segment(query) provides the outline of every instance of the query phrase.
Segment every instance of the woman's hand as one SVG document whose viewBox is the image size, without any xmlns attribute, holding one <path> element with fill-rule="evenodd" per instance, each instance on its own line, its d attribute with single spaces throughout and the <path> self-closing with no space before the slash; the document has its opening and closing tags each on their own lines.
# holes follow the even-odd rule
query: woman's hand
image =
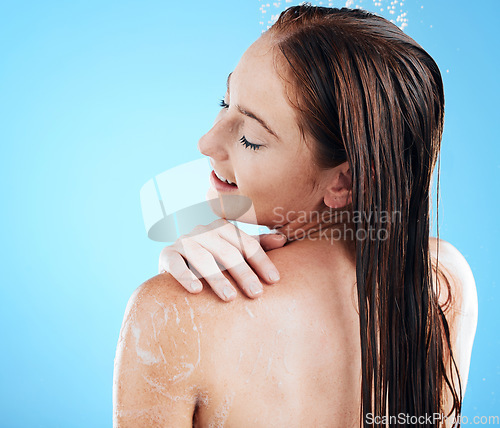
<svg viewBox="0 0 500 428">
<path fill-rule="evenodd" d="M 262 293 L 263 289 L 259 276 L 270 284 L 279 281 L 279 274 L 276 268 L 265 252 L 283 246 L 286 242 L 285 236 L 280 234 L 264 234 L 256 237 L 246 234 L 231 223 L 224 219 L 219 219 L 206 226 L 196 226 L 189 235 L 183 235 L 173 244 L 164 248 L 160 254 L 159 267 L 159 273 L 168 272 L 190 293 L 199 293 L 203 287 L 199 278 L 203 277 L 222 300 L 227 301 L 233 300 L 236 295 L 236 290 L 221 271 L 227 269 L 240 288 L 250 298 L 258 297 Z"/>
</svg>

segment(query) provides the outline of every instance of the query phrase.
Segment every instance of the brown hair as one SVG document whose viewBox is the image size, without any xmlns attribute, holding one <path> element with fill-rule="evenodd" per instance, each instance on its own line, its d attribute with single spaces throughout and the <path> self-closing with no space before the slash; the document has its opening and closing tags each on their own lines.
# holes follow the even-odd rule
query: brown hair
<svg viewBox="0 0 500 428">
<path fill-rule="evenodd" d="M 449 355 L 451 367 L 458 371 L 452 352 L 448 325 L 433 288 L 429 241 L 431 176 L 438 157 L 443 127 L 444 95 L 441 74 L 435 62 L 425 50 L 396 26 L 383 18 L 361 10 L 316 7 L 307 4 L 286 9 L 268 32 L 286 65 L 285 87 L 291 103 L 297 111 L 298 124 L 304 138 L 314 141 L 314 160 L 320 168 L 331 168 L 347 160 L 352 174 L 352 209 L 357 212 L 399 213 L 391 223 L 380 223 L 380 215 L 364 216 L 355 229 L 384 230 L 386 240 L 357 240 L 356 245 L 356 270 L 361 342 L 362 374 L 361 420 L 364 427 L 370 425 L 363 416 L 370 412 L 373 416 L 405 415 L 419 416 L 443 413 L 444 388 L 449 387 L 453 397 L 452 411 L 457 419 L 461 411 L 462 391 L 459 378 L 458 393 L 446 373 L 445 355 Z M 397 426 L 392 420 L 389 426 Z"/>
</svg>

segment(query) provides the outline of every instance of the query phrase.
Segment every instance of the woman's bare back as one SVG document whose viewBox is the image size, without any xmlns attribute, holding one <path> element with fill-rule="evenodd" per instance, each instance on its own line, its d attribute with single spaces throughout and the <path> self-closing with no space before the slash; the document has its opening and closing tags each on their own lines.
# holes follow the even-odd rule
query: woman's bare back
<svg viewBox="0 0 500 428">
<path fill-rule="evenodd" d="M 217 305 L 218 310 L 209 328 L 210 332 L 205 339 L 211 355 L 205 368 L 208 380 L 206 402 L 201 402 L 196 410 L 195 426 L 219 426 L 250 427 L 352 426 L 359 421 L 360 376 L 359 323 L 353 300 L 354 296 L 355 276 L 354 262 L 340 246 L 327 250 L 301 243 L 270 252 L 270 257 L 282 274 L 280 284 L 266 288 L 265 296 L 259 300 L 239 299 L 229 305 Z"/>
<path fill-rule="evenodd" d="M 125 395 L 130 394 L 130 400 L 147 390 L 151 397 L 130 414 L 122 413 L 121 426 L 127 426 L 126 421 L 151 424 L 153 420 L 170 426 L 223 427 L 332 427 L 359 426 L 361 387 L 360 342 L 355 283 L 355 263 L 352 250 L 347 248 L 345 243 L 315 242 L 302 241 L 268 252 L 281 274 L 280 284 L 265 288 L 265 295 L 255 301 L 241 296 L 229 304 L 223 303 L 207 288 L 199 295 L 190 295 L 182 291 L 168 274 L 157 276 L 144 284 L 128 309 L 129 326 L 122 329 L 121 339 L 127 349 L 117 360 L 132 367 L 139 359 L 145 368 L 123 377 L 123 388 L 116 388 L 115 402 L 126 403 Z M 456 316 L 451 329 L 455 333 Z M 114 411 L 121 411 L 118 404 Z M 233 282 L 229 274 L 224 275 Z"/>
</svg>

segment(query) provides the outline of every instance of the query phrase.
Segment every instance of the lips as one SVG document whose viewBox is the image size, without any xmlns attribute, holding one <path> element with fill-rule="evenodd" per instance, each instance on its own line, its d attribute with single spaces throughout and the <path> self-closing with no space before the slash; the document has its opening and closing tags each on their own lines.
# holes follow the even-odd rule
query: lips
<svg viewBox="0 0 500 428">
<path fill-rule="evenodd" d="M 228 184 L 232 184 L 236 185 L 236 182 L 234 181 L 229 180 L 225 178 L 222 174 L 218 173 L 216 169 L 214 167 L 214 172 L 217 177 L 218 178 L 223 182 L 227 182 Z"/>
<path fill-rule="evenodd" d="M 226 182 L 219 179 L 216 174 L 214 170 L 213 169 L 210 175 L 210 181 L 217 191 L 224 192 L 233 192 L 238 190 L 238 186 L 235 184 L 229 184 Z"/>
</svg>

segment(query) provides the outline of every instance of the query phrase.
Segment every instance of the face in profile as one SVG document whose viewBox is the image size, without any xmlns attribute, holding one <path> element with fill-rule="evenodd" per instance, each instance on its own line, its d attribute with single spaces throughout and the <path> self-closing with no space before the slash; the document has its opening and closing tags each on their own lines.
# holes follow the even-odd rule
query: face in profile
<svg viewBox="0 0 500 428">
<path fill-rule="evenodd" d="M 221 110 L 212 128 L 199 140 L 198 147 L 201 153 L 209 157 L 213 168 L 218 176 L 235 183 L 237 187 L 223 186 L 213 174 L 211 178 L 212 185 L 208 195 L 210 199 L 219 197 L 225 200 L 233 195 L 245 196 L 251 200 L 252 208 L 240 221 L 256 223 L 272 228 L 283 223 L 283 213 L 303 212 L 318 209 L 322 204 L 324 193 L 322 173 L 314 164 L 311 151 L 301 136 L 297 123 L 295 110 L 288 102 L 283 81 L 275 69 L 275 53 L 270 42 L 270 36 L 265 35 L 260 38 L 245 52 L 237 66 L 228 78 L 228 87 Z"/>
</svg>

